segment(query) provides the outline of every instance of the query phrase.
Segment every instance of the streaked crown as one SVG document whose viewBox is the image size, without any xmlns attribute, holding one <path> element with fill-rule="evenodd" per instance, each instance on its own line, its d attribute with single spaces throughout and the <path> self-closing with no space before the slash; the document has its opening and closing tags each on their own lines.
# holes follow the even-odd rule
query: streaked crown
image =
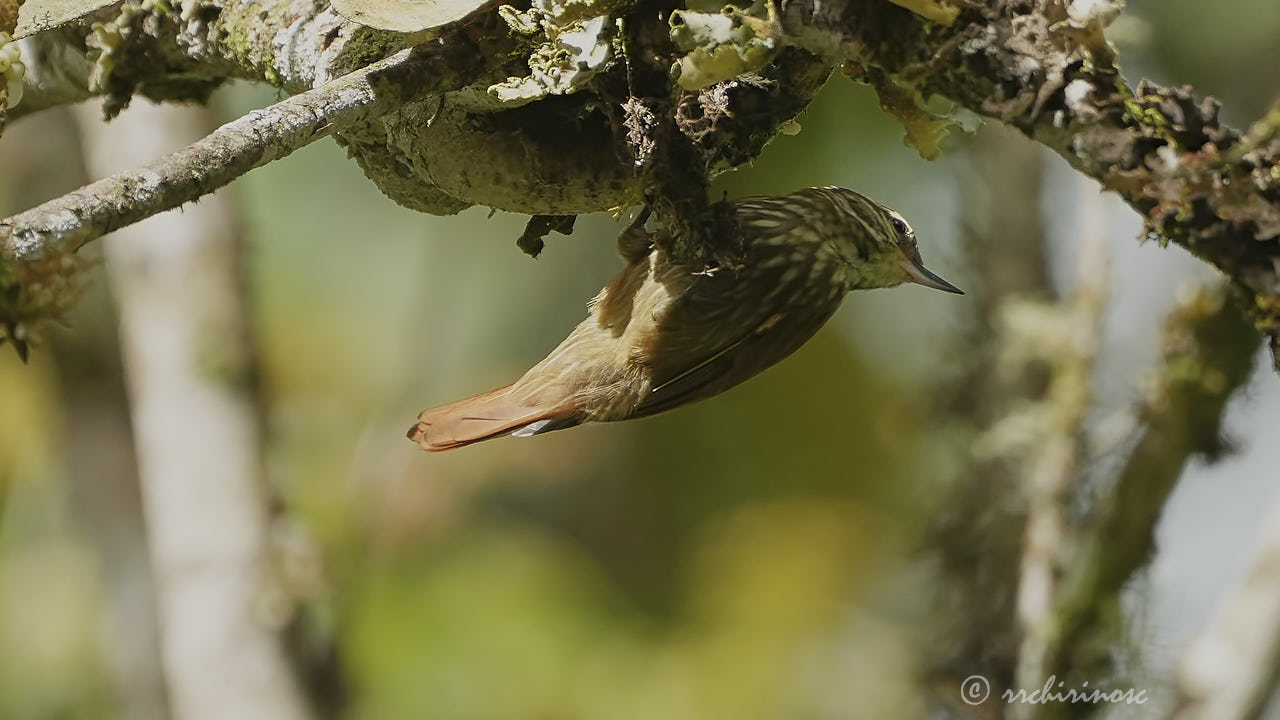
<svg viewBox="0 0 1280 720">
<path fill-rule="evenodd" d="M 958 289 L 924 268 L 918 249 L 914 231 L 901 214 L 852 190 L 829 186 L 800 190 L 784 196 L 743 200 L 738 203 L 745 231 L 759 236 L 756 241 L 771 244 L 813 244 L 816 256 L 831 254 L 844 265 L 844 280 L 849 289 L 887 287 L 912 282 L 958 294 Z"/>
</svg>

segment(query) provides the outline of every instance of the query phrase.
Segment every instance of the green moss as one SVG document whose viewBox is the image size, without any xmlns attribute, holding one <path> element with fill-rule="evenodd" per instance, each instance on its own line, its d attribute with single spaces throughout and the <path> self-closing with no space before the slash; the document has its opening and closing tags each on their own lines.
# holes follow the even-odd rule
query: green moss
<svg viewBox="0 0 1280 720">
<path fill-rule="evenodd" d="M 1260 331 L 1266 333 L 1273 333 L 1280 332 L 1280 296 L 1256 294 L 1253 316 L 1256 328 Z"/>
<path fill-rule="evenodd" d="M 371 64 L 408 46 L 427 39 L 431 31 L 412 35 L 392 33 L 364 27 L 357 27 L 343 47 L 342 55 L 331 64 L 335 74 L 341 74 Z"/>
<path fill-rule="evenodd" d="M 1135 96 L 1117 74 L 1114 82 L 1114 86 L 1123 99 L 1124 112 L 1121 119 L 1127 123 L 1149 129 L 1157 136 L 1166 141 L 1171 147 L 1178 148 L 1179 144 L 1174 136 L 1172 125 L 1160 110 L 1158 106 L 1161 100 L 1158 96 Z"/>
</svg>

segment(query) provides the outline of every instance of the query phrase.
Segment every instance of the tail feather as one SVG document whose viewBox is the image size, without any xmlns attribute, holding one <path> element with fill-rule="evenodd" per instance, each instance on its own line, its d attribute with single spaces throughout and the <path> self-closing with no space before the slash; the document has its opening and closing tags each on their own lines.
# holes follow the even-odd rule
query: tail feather
<svg viewBox="0 0 1280 720">
<path fill-rule="evenodd" d="M 522 431 L 533 425 L 526 435 L 577 425 L 571 410 L 563 407 L 537 407 L 514 402 L 508 395 L 511 385 L 480 395 L 426 410 L 419 415 L 419 422 L 409 430 L 407 436 L 427 451 L 443 451 Z"/>
</svg>

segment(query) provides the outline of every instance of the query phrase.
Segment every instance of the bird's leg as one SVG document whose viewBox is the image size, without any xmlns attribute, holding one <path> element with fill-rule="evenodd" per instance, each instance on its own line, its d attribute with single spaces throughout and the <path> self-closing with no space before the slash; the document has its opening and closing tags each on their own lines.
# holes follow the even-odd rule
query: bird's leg
<svg viewBox="0 0 1280 720">
<path fill-rule="evenodd" d="M 711 237 L 715 238 L 716 243 L 712 250 L 715 267 L 737 271 L 743 267 L 743 260 L 745 253 L 745 243 L 734 205 L 726 197 L 710 206 L 709 216 L 713 225 Z"/>
<path fill-rule="evenodd" d="M 637 262 L 649 254 L 653 246 L 653 234 L 648 231 L 644 227 L 651 214 L 650 208 L 646 204 L 640 211 L 635 218 L 617 238 L 617 250 L 621 257 L 629 264 Z"/>
<path fill-rule="evenodd" d="M 626 66 L 626 98 L 610 105 L 622 111 L 614 120 L 616 136 L 624 141 L 624 147 L 645 187 L 645 202 L 661 228 L 652 241 L 668 255 L 690 265 L 714 265 L 717 240 L 707 197 L 707 159 L 692 137 L 683 132 L 676 119 L 678 108 L 687 95 L 671 78 L 670 68 L 681 52 L 674 46 L 665 23 L 624 23 L 621 34 Z M 667 0 L 642 0 L 631 15 L 668 18 L 672 8 Z"/>
</svg>

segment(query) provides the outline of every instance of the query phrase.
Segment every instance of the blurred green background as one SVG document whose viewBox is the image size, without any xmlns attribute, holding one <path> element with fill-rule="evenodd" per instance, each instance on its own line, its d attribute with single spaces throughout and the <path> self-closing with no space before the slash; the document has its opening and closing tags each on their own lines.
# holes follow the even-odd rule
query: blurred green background
<svg viewBox="0 0 1280 720">
<path fill-rule="evenodd" d="M 906 717 L 916 705 L 905 630 L 881 600 L 889 568 L 899 566 L 972 428 L 939 412 L 935 396 L 971 350 L 954 328 L 967 300 L 912 287 L 852 295 L 832 323 L 793 357 L 737 390 L 684 410 L 625 424 L 593 425 L 527 440 L 505 439 L 445 455 L 425 455 L 402 437 L 418 410 L 511 382 L 582 318 L 586 302 L 620 266 L 612 245 L 621 224 L 608 216 L 582 217 L 571 237 L 552 236 L 536 262 L 515 249 L 524 217 L 476 209 L 444 219 L 412 213 L 383 198 L 330 140 L 255 172 L 233 187 L 251 247 L 248 266 L 264 389 L 268 478 L 279 505 L 282 613 L 301 666 L 328 707 L 340 717 L 457 719 L 612 718 L 698 719 Z M 137 565 L 139 510 L 108 288 L 99 271 L 89 296 L 27 367 L 0 352 L 0 718 L 126 718 L 110 664 L 119 629 L 108 615 L 107 573 Z M 715 190 L 737 197 L 833 183 L 863 191 L 911 218 L 930 268 L 965 288 L 965 185 L 973 182 L 971 138 L 951 137 L 942 161 L 927 164 L 901 142 L 901 129 L 879 112 L 873 93 L 836 75 L 801 119 L 802 134 L 777 138 L 755 164 L 718 179 Z M 1223 100 L 1229 121 L 1245 125 L 1280 93 L 1280 7 L 1273 0 L 1132 2 L 1115 33 L 1128 78 L 1188 83 Z M 1182 252 L 1149 246 L 1117 255 L 1117 273 L 1164 262 L 1157 276 L 1117 289 L 1118 303 L 1136 296 L 1144 312 L 1117 315 L 1103 367 L 1115 377 L 1117 407 L 1132 402 L 1134 373 L 1155 356 L 1155 327 L 1181 276 L 1206 275 L 1195 263 L 1165 260 Z M 1 142 L 0 205 L 7 214 L 81 183 L 74 126 L 55 118 L 17 123 Z M 220 92 L 216 104 L 226 118 L 274 100 L 269 91 L 240 86 Z M 1133 247 L 1137 218 L 1118 210 L 1114 242 Z M 1049 208 L 1050 236 L 1064 236 L 1070 213 Z M 1064 164 L 1050 158 L 1050 172 L 1069 184 Z M 1053 260 L 1062 267 L 1071 250 L 1061 243 Z"/>
</svg>

